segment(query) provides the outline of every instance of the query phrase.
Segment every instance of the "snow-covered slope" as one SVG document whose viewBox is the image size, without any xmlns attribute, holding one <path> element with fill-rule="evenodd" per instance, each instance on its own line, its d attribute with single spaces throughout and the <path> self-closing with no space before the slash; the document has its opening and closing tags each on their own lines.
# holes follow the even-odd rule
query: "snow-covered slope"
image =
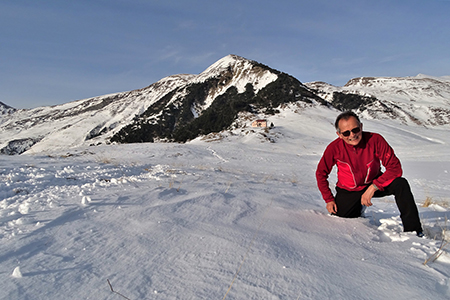
<svg viewBox="0 0 450 300">
<path fill-rule="evenodd" d="M 195 78 L 193 82 L 203 82 L 211 78 L 223 76 L 224 72 L 229 74 L 229 76 L 224 78 L 218 90 L 213 91 L 205 102 L 206 109 L 216 97 L 224 93 L 230 86 L 235 86 L 240 94 L 245 91 L 245 87 L 249 82 L 253 85 L 255 93 L 257 93 L 268 84 L 276 80 L 277 79 L 277 75 L 266 69 L 262 68 L 255 68 L 255 62 L 235 55 L 229 55 L 215 63 L 209 67 Z"/>
<path fill-rule="evenodd" d="M 393 120 L 364 120 L 365 129 L 381 133 L 394 148 L 402 163 L 405 177 L 409 180 L 418 205 L 427 238 L 417 238 L 414 233 L 403 233 L 396 206 L 392 197 L 374 199 L 374 205 L 366 211 L 366 218 L 342 219 L 328 215 L 315 182 L 314 171 L 320 157 L 328 142 L 335 138 L 333 123 L 338 111 L 324 106 L 299 106 L 293 104 L 280 109 L 280 113 L 267 118 L 276 125 L 270 130 L 247 128 L 248 134 L 239 134 L 240 128 L 214 142 L 200 138 L 185 144 L 161 143 L 109 145 L 83 147 L 40 155 L 0 156 L 0 299 L 44 300 L 49 299 L 159 299 L 263 299 L 280 300 L 291 299 L 402 300 L 419 299 L 446 300 L 450 298 L 450 259 L 448 245 L 439 250 L 449 231 L 450 170 L 449 131 L 442 127 L 405 126 Z M 266 136 L 277 142 L 267 143 Z"/>
<path fill-rule="evenodd" d="M 215 63 L 198 75 L 180 74 L 167 77 L 143 89 L 101 96 L 72 102 L 61 105 L 24 110 L 16 110 L 0 103 L 0 152 L 4 154 L 37 153 L 59 149 L 67 149 L 84 145 L 96 145 L 108 143 L 112 141 L 121 143 L 155 141 L 184 141 L 192 139 L 201 134 L 219 131 L 230 127 L 233 122 L 246 126 L 251 123 L 252 117 L 247 114 L 243 120 L 230 120 L 243 111 L 253 113 L 253 119 L 273 114 L 281 107 L 291 103 L 302 103 L 296 109 L 306 103 L 318 106 L 326 104 L 325 98 L 333 107 L 340 109 L 353 109 L 368 119 L 391 119 L 410 125 L 450 127 L 450 77 L 433 77 L 422 75 L 404 78 L 372 78 L 367 77 L 352 79 L 343 87 L 337 87 L 321 82 L 316 82 L 305 84 L 290 76 L 253 61 L 234 55 L 228 55 Z M 216 127 L 218 120 L 223 123 Z M 210 128 L 203 128 L 206 123 Z"/>
<path fill-rule="evenodd" d="M 1 102 L 0 103 L 0 125 L 2 120 L 1 116 L 6 115 L 13 113 L 13 112 L 17 110 Z"/>
<path fill-rule="evenodd" d="M 106 95 L 49 107 L 43 107 L 27 110 L 19 110 L 12 114 L 2 117 L 0 136 L 0 148 L 5 147 L 11 140 L 34 140 L 39 143 L 33 146 L 33 151 L 39 152 L 53 149 L 73 147 L 87 143 L 91 144 L 96 143 L 95 138 L 103 131 L 106 138 L 131 121 L 135 115 L 140 114 L 156 101 L 175 88 L 189 81 L 191 75 L 175 75 L 163 79 L 145 88 L 128 92 Z"/>
<path fill-rule="evenodd" d="M 393 118 L 408 124 L 431 125 L 450 125 L 450 76 L 438 77 L 434 77 L 420 74 L 414 77 L 364 77 L 352 79 L 344 87 L 336 87 L 323 82 L 317 82 L 305 83 L 305 85 L 313 89 L 317 90 L 318 94 L 331 103 L 335 92 L 350 94 L 356 94 L 368 97 L 374 97 L 378 100 L 360 108 L 359 111 L 364 116 L 368 118 Z"/>
<path fill-rule="evenodd" d="M 39 152 L 53 149 L 74 147 L 85 144 L 96 144 L 105 142 L 126 125 L 131 123 L 134 117 L 142 114 L 151 106 L 166 96 L 170 96 L 170 100 L 162 109 L 187 95 L 189 86 L 194 83 L 201 83 L 213 78 L 221 78 L 219 85 L 208 92 L 207 99 L 200 104 L 196 103 L 192 108 L 193 115 L 197 116 L 210 106 L 214 99 L 228 90 L 231 86 L 235 86 L 240 93 L 248 83 L 252 84 L 256 93 L 269 83 L 277 79 L 277 75 L 266 69 L 258 67 L 255 62 L 233 55 L 229 55 L 218 61 L 199 75 L 191 75 L 181 74 L 167 77 L 143 89 L 91 98 L 72 102 L 61 105 L 24 110 L 20 110 L 1 117 L 0 146 L 4 153 L 10 153 L 15 149 L 19 153 L 25 149 L 33 149 L 29 151 Z M 152 117 L 158 119 L 158 113 Z"/>
</svg>

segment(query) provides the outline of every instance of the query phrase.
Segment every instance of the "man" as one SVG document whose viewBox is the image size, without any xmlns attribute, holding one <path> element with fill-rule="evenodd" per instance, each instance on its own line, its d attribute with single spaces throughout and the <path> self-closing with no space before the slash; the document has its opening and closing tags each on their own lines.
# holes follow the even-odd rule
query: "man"
<svg viewBox="0 0 450 300">
<path fill-rule="evenodd" d="M 418 211 L 409 185 L 406 179 L 402 178 L 402 167 L 393 150 L 380 134 L 362 131 L 362 124 L 355 113 L 349 111 L 340 114 L 335 121 L 338 138 L 328 145 L 317 167 L 316 176 L 318 187 L 326 204 L 327 211 L 331 214 L 346 218 L 360 218 L 363 207 L 372 205 L 371 198 L 376 197 L 383 197 L 389 195 L 394 195 L 400 214 L 405 232 L 416 231 L 417 235 L 422 237 L 423 233 Z M 336 194 L 334 197 L 329 187 L 328 177 L 334 165 L 337 165 L 338 170 L 337 175 Z M 385 172 L 381 172 L 381 163 L 385 168 Z"/>
</svg>

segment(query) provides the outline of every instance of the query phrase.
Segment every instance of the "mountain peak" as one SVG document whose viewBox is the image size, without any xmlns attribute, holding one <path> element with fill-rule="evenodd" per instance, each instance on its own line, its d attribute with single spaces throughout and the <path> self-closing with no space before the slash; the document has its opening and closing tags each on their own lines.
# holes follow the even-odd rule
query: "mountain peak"
<svg viewBox="0 0 450 300">
<path fill-rule="evenodd" d="M 236 87 L 238 92 L 241 93 L 245 91 L 245 87 L 247 83 L 251 83 L 253 86 L 255 94 L 256 93 L 270 83 L 274 81 L 278 78 L 276 71 L 262 65 L 252 60 L 247 59 L 237 55 L 231 54 L 220 59 L 214 63 L 204 71 L 198 75 L 194 82 L 199 83 L 205 82 L 213 78 L 220 80 L 219 88 L 213 91 L 208 100 L 206 100 L 206 107 L 210 104 L 213 99 L 227 91 L 229 87 L 234 86 Z"/>
<path fill-rule="evenodd" d="M 248 62 L 250 63 L 254 61 L 252 61 L 240 56 L 232 54 L 230 54 L 220 59 L 213 64 L 204 71 L 206 71 L 210 69 L 225 68 L 226 68 L 237 63 Z"/>
<path fill-rule="evenodd" d="M 254 66 L 255 62 L 236 55 L 230 54 L 220 59 L 214 63 L 210 66 L 198 76 L 198 82 L 202 81 L 207 78 L 219 76 L 221 74 L 228 71 L 233 71 L 237 69 L 250 69 Z"/>
</svg>

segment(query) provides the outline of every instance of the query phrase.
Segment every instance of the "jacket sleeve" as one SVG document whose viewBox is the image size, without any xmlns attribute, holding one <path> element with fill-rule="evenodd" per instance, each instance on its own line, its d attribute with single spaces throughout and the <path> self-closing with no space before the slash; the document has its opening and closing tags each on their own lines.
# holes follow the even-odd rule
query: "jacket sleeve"
<svg viewBox="0 0 450 300">
<path fill-rule="evenodd" d="M 383 191 L 385 187 L 386 187 L 395 179 L 402 176 L 402 167 L 400 161 L 395 154 L 393 150 L 383 137 L 380 135 L 378 135 L 377 144 L 377 155 L 385 169 L 385 172 L 379 177 L 372 182 L 377 186 L 379 190 Z"/>
<path fill-rule="evenodd" d="M 334 197 L 329 187 L 329 183 L 328 178 L 331 171 L 336 162 L 335 163 L 333 152 L 330 144 L 326 149 L 321 159 L 318 164 L 316 172 L 316 178 L 318 187 L 320 191 L 325 202 L 329 202 L 334 201 Z"/>
</svg>

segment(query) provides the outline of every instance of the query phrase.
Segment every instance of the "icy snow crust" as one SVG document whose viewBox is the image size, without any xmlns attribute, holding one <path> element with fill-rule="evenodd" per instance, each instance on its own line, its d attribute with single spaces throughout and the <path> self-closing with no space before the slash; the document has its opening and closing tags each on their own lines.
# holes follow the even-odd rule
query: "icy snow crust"
<svg viewBox="0 0 450 300">
<path fill-rule="evenodd" d="M 419 238 L 410 233 L 403 233 L 393 197 L 378 198 L 366 212 L 366 218 L 342 219 L 328 215 L 315 183 L 314 173 L 316 165 L 326 145 L 336 137 L 332 124 L 337 112 L 329 109 L 291 106 L 269 119 L 276 126 L 267 133 L 242 126 L 232 132 L 193 141 L 187 144 L 141 144 L 82 147 L 63 152 L 49 152 L 45 155 L 0 156 L 0 299 L 124 299 L 111 291 L 107 279 L 116 291 L 130 299 L 402 299 L 450 299 L 450 259 L 448 249 L 435 261 L 424 266 L 423 262 L 437 251 L 448 227 L 450 183 L 450 133 L 446 130 L 400 125 L 392 121 L 364 120 L 365 129 L 382 133 L 395 149 L 414 192 L 427 237 Z M 421 207 L 428 196 L 434 201 L 429 207 Z"/>
</svg>

